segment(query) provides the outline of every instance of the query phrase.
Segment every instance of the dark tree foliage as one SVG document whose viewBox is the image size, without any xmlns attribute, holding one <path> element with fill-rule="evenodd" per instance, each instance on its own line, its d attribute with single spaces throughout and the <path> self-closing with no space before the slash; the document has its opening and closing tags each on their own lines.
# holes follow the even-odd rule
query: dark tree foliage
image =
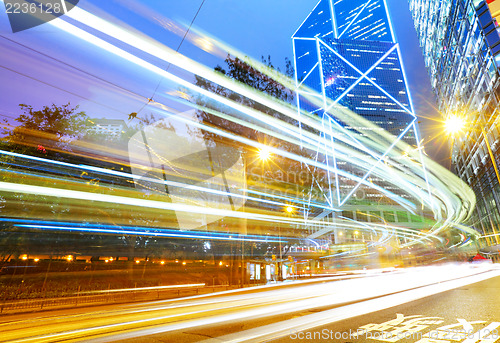
<svg viewBox="0 0 500 343">
<path fill-rule="evenodd" d="M 233 58 L 229 55 L 225 61 L 227 65 L 227 70 L 218 65 L 215 70 L 231 78 L 277 99 L 287 102 L 291 102 L 294 98 L 293 91 L 288 89 L 272 78 L 262 73 L 238 58 Z M 267 59 L 262 56 L 262 62 L 267 68 L 276 70 L 279 72 L 280 68 L 275 68 L 271 61 L 271 57 L 269 55 Z M 290 60 L 286 59 L 286 70 L 285 75 L 292 77 L 294 72 Z"/>
<path fill-rule="evenodd" d="M 238 58 L 228 55 L 225 61 L 225 66 L 216 66 L 214 70 L 229 77 L 238 82 L 244 84 L 277 100 L 290 103 L 294 100 L 294 92 L 281 84 L 269 76 L 261 72 L 245 62 Z M 290 123 L 290 119 L 261 104 L 201 77 L 195 76 L 197 85 L 205 89 L 248 107 L 286 121 Z M 198 115 L 203 122 L 232 132 L 253 139 L 258 139 L 258 135 L 256 131 L 242 126 L 216 116 L 206 111 L 199 111 Z M 226 113 L 231 113 L 235 110 L 223 106 L 219 104 L 210 104 L 204 99 L 199 99 L 198 103 L 209 108 Z M 272 64 L 270 56 L 266 58 L 262 57 L 262 63 L 271 70 L 281 71 Z M 294 71 L 290 60 L 286 59 L 286 66 L 285 75 L 292 76 Z M 222 139 L 215 134 L 206 133 L 206 138 L 211 141 L 219 141 Z"/>
<path fill-rule="evenodd" d="M 69 103 L 59 106 L 53 104 L 50 106 L 44 106 L 39 110 L 34 109 L 32 106 L 23 104 L 19 105 L 22 112 L 16 120 L 19 124 L 12 130 L 2 132 L 6 135 L 5 142 L 9 150 L 31 155 L 42 155 L 47 156 L 50 150 L 67 150 L 69 142 L 82 137 L 86 134 L 90 124 L 87 115 L 83 112 L 77 112 L 79 106 L 73 107 Z"/>
<path fill-rule="evenodd" d="M 84 112 L 77 112 L 78 107 L 72 107 L 69 103 L 61 106 L 54 104 L 37 109 L 25 104 L 20 104 L 21 113 L 16 119 L 17 125 L 12 129 L 4 128 L 2 133 L 4 137 L 0 143 L 0 149 L 30 156 L 42 157 L 54 160 L 64 160 L 64 156 L 70 151 L 69 143 L 81 137 L 86 133 L 88 125 L 88 119 Z M 27 217 L 38 218 L 63 216 L 71 211 L 60 199 L 37 195 L 21 193 L 5 193 L 0 196 L 0 214 L 4 217 Z M 1 154 L 0 159 L 0 165 L 3 170 L 0 180 L 20 184 L 33 183 L 39 186 L 55 187 L 56 183 L 45 176 L 53 173 L 66 176 L 68 172 L 59 167 L 49 168 L 41 162 Z M 23 252 L 29 251 L 37 246 L 28 239 L 34 235 L 27 232 L 23 232 L 13 228 L 10 224 L 4 223 L 0 227 L 0 261 L 5 262 L 11 257 Z M 58 245 L 53 242 L 54 246 Z"/>
<path fill-rule="evenodd" d="M 77 112 L 78 106 L 72 108 L 68 102 L 67 104 L 60 106 L 53 105 L 51 106 L 45 106 L 40 110 L 34 110 L 32 106 L 23 104 L 19 107 L 25 112 L 16 119 L 21 125 L 14 130 L 14 134 L 22 133 L 22 129 L 31 130 L 42 131 L 52 135 L 56 139 L 60 141 L 64 138 L 69 139 L 74 139 L 82 137 L 88 127 L 87 116 L 84 112 Z"/>
</svg>

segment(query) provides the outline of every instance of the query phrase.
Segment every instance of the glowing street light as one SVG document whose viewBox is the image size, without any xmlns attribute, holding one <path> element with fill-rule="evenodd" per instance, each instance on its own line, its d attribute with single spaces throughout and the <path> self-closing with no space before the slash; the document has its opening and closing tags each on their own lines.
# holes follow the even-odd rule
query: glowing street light
<svg viewBox="0 0 500 343">
<path fill-rule="evenodd" d="M 465 128 L 466 123 L 464 119 L 458 116 L 454 115 L 452 115 L 447 118 L 444 123 L 445 128 L 446 132 L 447 132 L 452 135 L 457 133 L 461 131 Z"/>
<path fill-rule="evenodd" d="M 294 212 L 294 208 L 291 206 L 287 206 L 286 205 L 285 210 L 288 214 L 292 214 Z"/>
<path fill-rule="evenodd" d="M 259 159 L 264 160 L 262 161 L 268 160 L 271 156 L 271 152 L 266 148 L 261 148 L 258 152 Z"/>
</svg>

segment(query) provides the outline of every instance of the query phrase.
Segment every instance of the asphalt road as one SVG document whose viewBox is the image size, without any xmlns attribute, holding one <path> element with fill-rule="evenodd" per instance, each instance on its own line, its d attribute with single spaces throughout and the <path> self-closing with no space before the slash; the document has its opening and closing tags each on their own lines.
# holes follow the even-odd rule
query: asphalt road
<svg viewBox="0 0 500 343">
<path fill-rule="evenodd" d="M 500 270 L 487 266 L 472 269 L 470 265 L 448 265 L 439 267 L 414 268 L 386 273 L 371 273 L 355 278 L 334 278 L 225 292 L 173 300 L 88 309 L 88 313 L 81 309 L 0 317 L 1 342 L 166 342 L 256 342 L 274 340 L 281 342 L 305 341 L 312 342 L 322 341 L 335 342 L 376 341 L 362 336 L 336 339 L 335 333 L 354 332 L 361 327 L 371 328 L 371 333 L 399 330 L 405 328 L 424 333 L 430 330 L 455 323 L 457 319 L 482 322 L 472 324 L 474 331 L 490 325 L 500 308 L 499 303 Z M 330 333 L 328 337 L 315 336 L 313 332 Z M 484 313 L 492 313 L 492 317 L 487 317 Z M 436 343 L 450 342 L 442 339 Z M 313 336 L 306 336 L 309 331 Z M 417 315 L 424 317 L 409 317 Z"/>
<path fill-rule="evenodd" d="M 300 332 L 291 331 L 290 334 L 272 342 L 341 342 L 345 343 L 358 342 L 405 342 L 435 343 L 456 342 L 500 342 L 500 276 L 488 280 L 461 287 L 388 309 L 342 321 L 331 325 L 320 326 L 313 329 Z M 478 331 L 486 328 L 481 335 L 480 340 Z M 485 335 L 491 331 L 491 338 Z M 425 340 L 427 334 L 429 340 Z"/>
</svg>

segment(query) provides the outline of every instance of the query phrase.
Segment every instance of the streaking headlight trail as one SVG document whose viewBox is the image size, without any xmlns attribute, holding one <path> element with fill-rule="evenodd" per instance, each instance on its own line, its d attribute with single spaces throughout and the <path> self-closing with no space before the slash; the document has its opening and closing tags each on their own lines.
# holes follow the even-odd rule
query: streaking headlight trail
<svg viewBox="0 0 500 343">
<path fill-rule="evenodd" d="M 148 107 L 161 118 L 145 126 L 129 139 L 127 149 L 112 154 L 111 158 L 131 168 L 128 172 L 75 163 L 61 162 L 0 150 L 10 167 L 2 171 L 9 177 L 0 180 L 0 190 L 9 202 L 21 194 L 62 201 L 72 208 L 92 207 L 103 212 L 115 205 L 120 213 L 96 218 L 103 226 L 86 227 L 43 223 L 17 223 L 17 227 L 53 230 L 70 230 L 116 234 L 121 233 L 105 225 L 112 223 L 118 226 L 136 213 L 143 215 L 145 223 L 161 214 L 160 226 L 174 230 L 194 230 L 190 238 L 210 238 L 199 233 L 218 222 L 225 235 L 213 239 L 226 240 L 233 233 L 248 235 L 248 241 L 270 241 L 255 233 L 270 227 L 287 228 L 283 241 L 291 236 L 308 239 L 318 246 L 325 246 L 316 242 L 343 229 L 373 242 L 372 246 L 387 244 L 393 239 L 400 239 L 402 246 L 442 241 L 441 234 L 455 227 L 469 236 L 477 238 L 475 231 L 460 225 L 470 217 L 475 205 L 475 195 L 458 177 L 423 155 L 420 148 L 409 145 L 400 139 L 407 131 L 396 137 L 360 116 L 333 102 L 326 102 L 311 88 L 301 93 L 310 103 L 327 109 L 322 117 L 255 90 L 189 58 L 134 30 L 99 17 L 76 6 L 66 16 L 53 20 L 48 24 L 136 69 L 140 73 L 166 80 L 167 90 L 148 102 Z M 285 87 L 294 87 L 295 81 L 274 71 L 198 30 L 195 39 L 239 58 Z M 195 84 L 192 79 L 193 74 L 246 100 L 240 101 Z M 400 213 L 423 218 L 419 223 L 397 219 L 389 222 L 379 216 L 385 211 L 396 217 Z M 295 168 L 303 179 L 290 181 L 265 175 L 272 168 L 288 176 Z M 198 112 L 206 113 L 228 125 L 216 125 L 199 119 Z M 112 181 L 92 184 L 84 173 L 108 178 Z M 147 231 L 147 225 L 138 225 L 126 232 Z M 357 213 L 356 218 L 347 218 L 340 214 L 346 210 Z M 267 157 L 258 159 L 258 151 L 266 149 Z M 175 71 L 166 71 L 165 62 L 175 67 Z M 157 234 L 167 236 L 174 233 L 160 230 Z M 6 217 L 17 218 L 16 213 L 5 213 Z M 378 213 L 370 213 L 369 207 L 378 208 Z M 273 237 L 272 242 L 281 242 L 281 238 Z M 62 218 L 61 222 L 68 223 L 70 218 Z"/>
</svg>

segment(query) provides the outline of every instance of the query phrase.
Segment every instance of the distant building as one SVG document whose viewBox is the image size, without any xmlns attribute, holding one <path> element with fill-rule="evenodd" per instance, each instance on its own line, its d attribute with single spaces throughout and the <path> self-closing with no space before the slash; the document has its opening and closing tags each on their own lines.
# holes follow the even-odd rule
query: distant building
<svg viewBox="0 0 500 343">
<path fill-rule="evenodd" d="M 439 109 L 445 117 L 461 115 L 467 123 L 465 130 L 455 136 L 452 149 L 452 164 L 455 171 L 475 192 L 477 199 L 476 211 L 469 224 L 484 234 L 483 243 L 487 246 L 496 246 L 485 249 L 498 253 L 498 245 L 500 241 L 500 178 L 498 172 L 500 161 L 500 133 L 498 123 L 498 114 L 500 110 L 500 83 L 498 67 L 500 63 L 500 40 L 498 22 L 494 17 L 500 13 L 500 0 L 409 0 L 410 7 L 418 37 L 431 80 L 431 84 L 437 97 Z"/>
<path fill-rule="evenodd" d="M 128 128 L 126 123 L 124 120 L 114 119 L 108 119 L 102 118 L 100 119 L 90 119 L 91 125 L 89 131 L 96 134 L 117 136 L 121 134 L 121 133 Z"/>
</svg>

